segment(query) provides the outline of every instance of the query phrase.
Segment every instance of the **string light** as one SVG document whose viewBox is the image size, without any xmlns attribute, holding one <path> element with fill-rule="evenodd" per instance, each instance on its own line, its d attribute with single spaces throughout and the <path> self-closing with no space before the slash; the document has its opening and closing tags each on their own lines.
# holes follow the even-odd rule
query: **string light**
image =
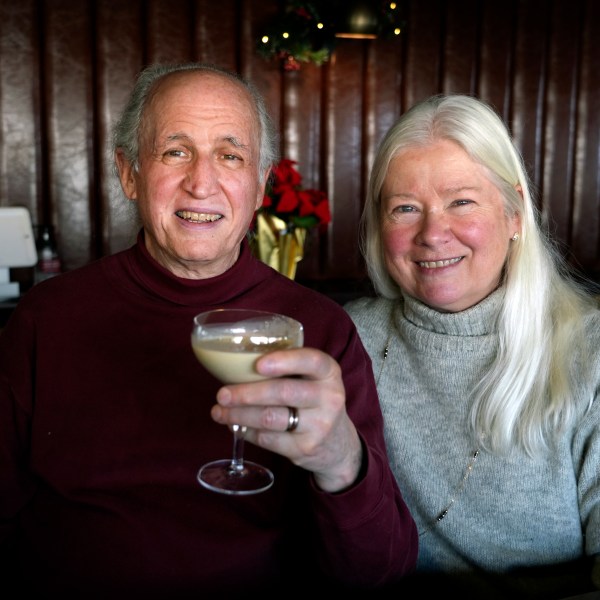
<svg viewBox="0 0 600 600">
<path fill-rule="evenodd" d="M 313 0 L 309 2 L 294 0 L 286 0 L 282 11 L 260 34 L 257 50 L 265 59 L 281 59 L 284 70 L 298 70 L 301 62 L 311 62 L 319 66 L 329 60 L 339 37 L 367 39 L 399 37 L 404 24 L 398 2 L 381 1 L 337 0 Z"/>
</svg>

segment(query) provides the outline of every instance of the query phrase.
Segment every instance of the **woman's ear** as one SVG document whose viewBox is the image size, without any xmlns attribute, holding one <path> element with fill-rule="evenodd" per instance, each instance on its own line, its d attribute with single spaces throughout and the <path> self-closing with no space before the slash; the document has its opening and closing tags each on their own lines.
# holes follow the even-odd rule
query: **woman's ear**
<svg viewBox="0 0 600 600">
<path fill-rule="evenodd" d="M 115 152 L 115 161 L 117 165 L 121 186 L 125 195 L 129 200 L 133 200 L 137 199 L 137 194 L 135 174 L 135 170 L 133 165 L 125 156 L 124 151 L 118 148 Z"/>
<path fill-rule="evenodd" d="M 515 189 L 521 197 L 522 199 L 523 197 L 523 190 L 521 185 L 519 184 L 514 185 Z"/>
<path fill-rule="evenodd" d="M 514 228 L 514 233 L 521 234 L 521 229 L 522 225 L 521 220 L 521 212 L 517 211 L 512 215 L 512 224 Z M 523 199 L 523 191 L 521 185 L 517 184 L 515 187 L 516 190 Z"/>
</svg>

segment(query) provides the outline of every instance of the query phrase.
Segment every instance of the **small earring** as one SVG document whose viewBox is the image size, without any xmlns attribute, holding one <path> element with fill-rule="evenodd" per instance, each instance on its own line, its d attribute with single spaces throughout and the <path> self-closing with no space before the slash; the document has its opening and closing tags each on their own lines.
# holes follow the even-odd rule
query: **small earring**
<svg viewBox="0 0 600 600">
<path fill-rule="evenodd" d="M 511 240 L 515 242 L 519 240 L 520 236 L 519 233 L 515 233 L 512 237 Z"/>
</svg>

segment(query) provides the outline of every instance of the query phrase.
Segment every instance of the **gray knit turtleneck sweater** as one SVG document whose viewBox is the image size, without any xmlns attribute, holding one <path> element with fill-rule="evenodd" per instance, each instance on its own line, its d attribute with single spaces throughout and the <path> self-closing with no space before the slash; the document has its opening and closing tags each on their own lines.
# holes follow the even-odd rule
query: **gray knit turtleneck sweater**
<svg viewBox="0 0 600 600">
<path fill-rule="evenodd" d="M 594 380 L 580 386 L 582 411 L 592 397 L 596 398 L 590 411 L 572 428 L 564 432 L 556 448 L 541 458 L 533 459 L 520 452 L 505 458 L 480 451 L 474 459 L 477 445 L 468 434 L 467 417 L 470 404 L 469 394 L 491 363 L 499 341 L 493 327 L 503 295 L 498 291 L 477 305 L 460 313 L 440 313 L 411 298 L 393 301 L 377 298 L 362 298 L 346 305 L 371 356 L 385 422 L 385 432 L 391 466 L 420 532 L 419 573 L 445 573 L 468 581 L 476 598 L 501 598 L 526 589 L 526 597 L 563 597 L 589 586 L 589 571 L 558 567 L 600 552 L 600 311 L 591 317 L 589 331 Z M 448 514 L 438 522 L 435 518 L 446 508 Z"/>
</svg>

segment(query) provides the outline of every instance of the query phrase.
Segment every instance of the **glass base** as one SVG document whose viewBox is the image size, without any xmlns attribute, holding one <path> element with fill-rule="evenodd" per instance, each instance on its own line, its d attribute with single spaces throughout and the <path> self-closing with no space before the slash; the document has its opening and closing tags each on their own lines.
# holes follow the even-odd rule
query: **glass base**
<svg viewBox="0 0 600 600">
<path fill-rule="evenodd" d="M 248 495 L 262 492 L 268 489 L 273 485 L 274 477 L 271 471 L 253 462 L 244 461 L 242 470 L 232 469 L 232 463 L 229 458 L 208 463 L 201 468 L 197 475 L 198 482 L 204 487 L 215 492 L 232 495 Z"/>
</svg>

